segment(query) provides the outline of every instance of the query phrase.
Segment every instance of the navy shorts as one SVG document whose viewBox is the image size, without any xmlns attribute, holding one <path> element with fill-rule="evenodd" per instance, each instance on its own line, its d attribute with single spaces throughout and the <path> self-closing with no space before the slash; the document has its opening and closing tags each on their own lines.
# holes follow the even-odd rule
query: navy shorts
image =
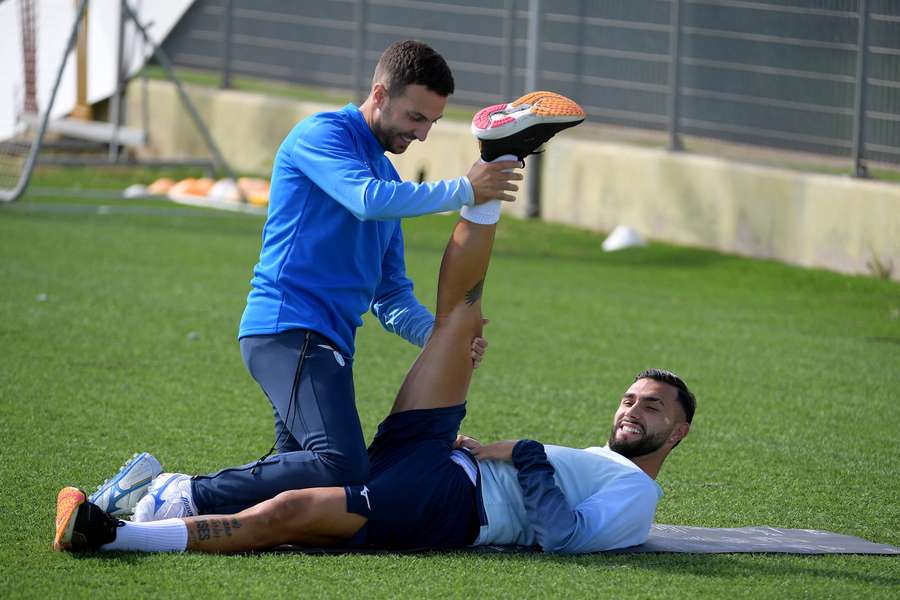
<svg viewBox="0 0 900 600">
<path fill-rule="evenodd" d="M 368 522 L 350 542 L 350 546 L 394 549 L 455 548 L 469 546 L 477 537 L 481 522 L 476 487 L 461 466 L 451 460 L 454 443 L 465 412 L 465 405 L 442 408 L 406 411 L 389 415 L 381 424 L 369 449 L 370 479 L 366 485 L 345 486 L 348 511 L 367 517 Z"/>
</svg>

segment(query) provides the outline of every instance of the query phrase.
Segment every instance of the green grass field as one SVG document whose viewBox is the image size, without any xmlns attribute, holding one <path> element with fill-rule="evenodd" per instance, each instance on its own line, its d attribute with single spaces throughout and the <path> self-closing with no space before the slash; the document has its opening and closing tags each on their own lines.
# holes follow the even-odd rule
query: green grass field
<svg viewBox="0 0 900 600">
<path fill-rule="evenodd" d="M 256 459 L 272 444 L 269 404 L 241 365 L 235 335 L 259 247 L 262 218 L 179 207 L 160 201 L 133 202 L 102 197 L 72 199 L 32 193 L 13 206 L 0 207 L 0 433 L 3 439 L 0 466 L 0 597 L 378 597 L 797 598 L 897 598 L 900 593 L 900 561 L 897 557 L 734 555 L 597 555 L 574 557 L 454 554 L 309 556 L 299 555 L 63 555 L 50 551 L 55 494 L 66 483 L 93 488 L 135 451 L 152 450 L 171 471 L 203 472 Z M 608 255 L 600 250 L 601 235 L 508 218 L 501 223 L 484 297 L 490 351 L 472 386 L 465 432 L 485 440 L 529 436 L 551 443 L 581 446 L 604 443 L 618 398 L 638 371 L 651 365 L 673 369 L 687 379 L 699 398 L 692 434 L 671 455 L 658 479 L 666 493 L 657 515 L 658 522 L 721 527 L 751 525 L 827 529 L 900 546 L 900 284 L 657 244 Z M 416 351 L 369 319 L 358 335 L 356 378 L 359 409 L 368 437 L 385 414 Z M 437 268 L 453 219 L 438 216 L 411 220 L 405 224 L 408 268 L 423 302 L 433 306 Z M 120 188 L 155 174 L 96 170 L 89 172 L 43 171 L 34 182 L 40 187 L 78 179 L 85 188 Z"/>
</svg>

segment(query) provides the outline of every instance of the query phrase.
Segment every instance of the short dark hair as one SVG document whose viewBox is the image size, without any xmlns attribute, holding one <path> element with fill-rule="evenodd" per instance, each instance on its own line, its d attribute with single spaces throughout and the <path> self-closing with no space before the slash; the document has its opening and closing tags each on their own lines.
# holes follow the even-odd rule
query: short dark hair
<svg viewBox="0 0 900 600">
<path fill-rule="evenodd" d="M 681 405 L 685 414 L 687 423 L 691 423 L 696 409 L 696 400 L 694 395 L 688 388 L 686 383 L 677 375 L 669 371 L 655 368 L 651 368 L 643 371 L 636 376 L 634 382 L 643 379 L 651 379 L 674 386 L 677 390 L 677 399 Z"/>
<path fill-rule="evenodd" d="M 454 92 L 454 82 L 450 68 L 442 56 L 425 43 L 413 40 L 392 43 L 382 54 L 375 69 L 374 82 L 381 81 L 385 86 L 389 95 L 401 95 L 407 86 L 413 84 L 422 85 L 445 98 Z"/>
</svg>

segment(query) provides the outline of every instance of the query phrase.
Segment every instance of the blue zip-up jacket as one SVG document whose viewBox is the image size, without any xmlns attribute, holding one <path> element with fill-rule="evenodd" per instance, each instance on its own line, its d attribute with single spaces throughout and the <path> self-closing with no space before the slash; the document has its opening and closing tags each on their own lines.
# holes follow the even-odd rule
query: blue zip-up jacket
<svg viewBox="0 0 900 600">
<path fill-rule="evenodd" d="M 362 315 L 370 308 L 385 328 L 422 347 L 433 326 L 433 315 L 417 300 L 405 271 L 403 239 L 399 218 L 452 210 L 474 203 L 473 191 L 467 177 L 420 184 L 402 181 L 357 107 L 349 104 L 339 111 L 318 113 L 297 124 L 279 148 L 274 162 L 267 222 L 263 228 L 261 256 L 255 268 L 247 303 L 240 325 L 239 336 L 280 333 L 292 329 L 310 329 L 332 340 L 346 357 L 353 357 L 355 331 L 362 323 Z"/>
</svg>

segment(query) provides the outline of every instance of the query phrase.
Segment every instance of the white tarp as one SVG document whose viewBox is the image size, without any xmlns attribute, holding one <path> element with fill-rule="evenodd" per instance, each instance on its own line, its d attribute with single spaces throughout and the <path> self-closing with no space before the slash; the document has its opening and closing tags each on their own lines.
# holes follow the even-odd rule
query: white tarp
<svg viewBox="0 0 900 600">
<path fill-rule="evenodd" d="M 24 105 L 24 70 L 20 0 L 0 0 L 0 141 L 13 136 Z M 110 97 L 115 92 L 120 6 L 120 0 L 90 0 L 88 6 L 88 52 L 87 99 L 90 104 Z M 50 94 L 73 23 L 77 6 L 75 0 L 34 0 L 35 16 L 37 98 L 39 111 L 43 111 Z M 128 0 L 131 8 L 156 44 L 164 39 L 190 6 L 194 0 Z M 135 26 L 129 21 L 125 28 L 124 61 L 129 76 L 138 73 L 153 50 L 145 44 Z M 69 58 L 51 115 L 56 118 L 68 115 L 76 104 L 76 68 L 74 51 Z"/>
</svg>

